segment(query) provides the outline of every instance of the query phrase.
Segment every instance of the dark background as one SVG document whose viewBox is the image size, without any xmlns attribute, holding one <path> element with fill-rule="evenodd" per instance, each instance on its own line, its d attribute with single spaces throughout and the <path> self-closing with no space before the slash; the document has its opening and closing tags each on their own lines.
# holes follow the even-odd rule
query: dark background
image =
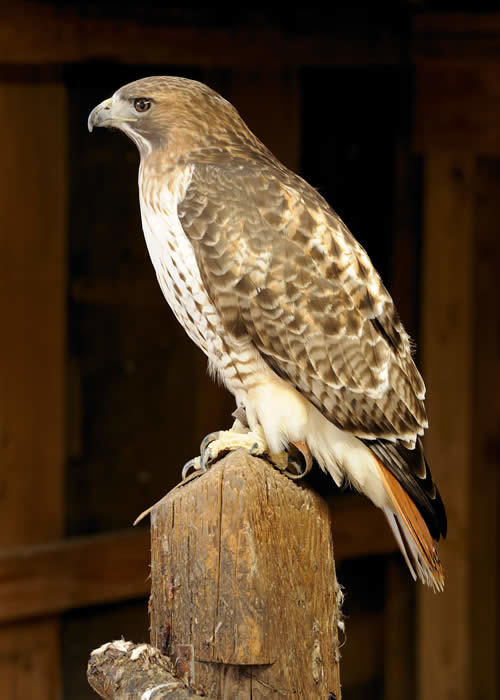
<svg viewBox="0 0 500 700">
<path fill-rule="evenodd" d="M 59 368 L 63 417 L 57 507 L 52 535 L 24 534 L 23 507 L 4 511 L 12 526 L 2 542 L 7 562 L 14 546 L 57 546 L 62 538 L 92 537 L 129 528 L 135 517 L 177 483 L 183 463 L 197 453 L 204 434 L 231 424 L 232 398 L 208 380 L 202 353 L 183 334 L 158 289 L 142 235 L 137 194 L 138 153 L 122 134 L 99 129 L 90 136 L 85 125 L 90 109 L 125 83 L 150 74 L 181 75 L 206 82 L 234 103 L 259 137 L 289 166 L 297 170 L 326 197 L 366 249 L 397 304 L 406 327 L 417 343 L 417 360 L 427 378 L 439 426 L 428 450 L 450 514 L 450 550 L 443 549 L 452 603 L 438 604 L 412 583 L 399 554 L 382 544 L 338 562 L 338 578 L 345 589 L 346 641 L 342 651 L 341 676 L 345 699 L 440 698 L 496 698 L 498 525 L 497 515 L 499 443 L 498 288 L 492 266 L 498 255 L 499 138 L 494 125 L 500 122 L 500 20 L 493 3 L 417 2 L 337 3 L 327 9 L 165 8 L 149 2 L 61 2 L 25 3 L 22 10 L 6 10 L 0 41 L 1 89 L 9 106 L 9 86 L 58 85 L 65 95 L 64 269 L 58 293 L 65 303 L 58 327 L 64 346 Z M 102 604 L 81 607 L 85 594 L 47 609 L 60 617 L 29 616 L 10 623 L 7 609 L 16 592 L 3 593 L 0 562 L 0 609 L 5 608 L 0 636 L 0 685 L 6 698 L 27 697 L 20 688 L 36 686 L 31 697 L 81 699 L 95 697 L 86 684 L 85 671 L 89 650 L 120 636 L 137 641 L 148 640 L 147 599 L 119 594 L 92 598 Z M 51 652 L 17 653 L 38 624 L 50 626 Z M 20 361 L 14 335 L 5 323 L 4 376 Z M 356 510 L 359 496 L 335 492 L 320 482 L 334 509 Z M 8 269 L 13 227 L 3 224 L 4 269 Z M 444 368 L 466 349 L 468 354 L 450 381 Z M 453 225 L 464 223 L 469 248 L 455 241 Z M 5 278 L 4 302 L 24 280 Z M 6 191 L 20 192 L 8 170 L 1 174 Z M 305 51 L 285 54 L 274 38 Z M 21 412 L 17 417 L 20 435 L 30 436 Z M 13 475 L 3 498 L 16 499 Z M 449 327 L 439 325 L 439 307 L 451 319 Z M 3 460 L 0 438 L 0 468 L 13 470 L 11 458 Z M 18 479 L 30 482 L 20 459 Z M 487 622 L 481 633 L 473 622 L 476 616 Z M 434 86 L 432 75 L 453 76 Z M 456 445 L 458 462 L 451 458 L 448 444 Z M 466 184 L 465 198 L 451 182 Z M 163 28 L 167 61 L 161 63 Z M 253 36 L 253 43 L 237 42 L 240 36 Z M 59 597 L 50 582 L 47 598 Z M 43 323 L 34 333 L 52 333 Z M 24 230 L 14 231 L 21 248 Z M 213 32 L 226 43 L 209 42 Z M 20 130 L 3 138 L 24 138 Z M 53 569 L 43 574 L 55 581 Z"/>
</svg>

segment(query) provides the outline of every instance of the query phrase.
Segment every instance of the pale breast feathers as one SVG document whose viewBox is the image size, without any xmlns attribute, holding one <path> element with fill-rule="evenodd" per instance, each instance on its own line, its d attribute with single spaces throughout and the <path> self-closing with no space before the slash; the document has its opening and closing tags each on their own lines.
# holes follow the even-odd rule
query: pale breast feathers
<svg viewBox="0 0 500 700">
<path fill-rule="evenodd" d="M 425 388 L 411 357 L 409 340 L 398 318 L 392 301 L 365 252 L 340 220 L 313 188 L 289 171 L 271 163 L 226 158 L 224 163 L 195 163 L 190 183 L 178 208 L 180 223 L 192 244 L 202 279 L 228 333 L 235 337 L 249 337 L 275 372 L 286 378 L 306 396 L 337 426 L 365 438 L 403 439 L 410 447 L 427 424 L 423 402 Z"/>
</svg>

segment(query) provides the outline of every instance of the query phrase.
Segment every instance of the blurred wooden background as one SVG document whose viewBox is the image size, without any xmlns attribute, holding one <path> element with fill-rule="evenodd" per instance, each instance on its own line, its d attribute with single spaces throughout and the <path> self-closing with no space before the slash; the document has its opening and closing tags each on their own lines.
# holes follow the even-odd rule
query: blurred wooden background
<svg viewBox="0 0 500 700">
<path fill-rule="evenodd" d="M 431 428 L 426 439 L 428 458 L 448 508 L 450 536 L 441 549 L 448 577 L 445 593 L 436 597 L 412 583 L 380 514 L 360 497 L 325 488 L 333 510 L 338 577 L 346 590 L 346 637 L 340 674 L 346 699 L 493 700 L 498 697 L 498 515 L 500 444 L 500 323 L 498 314 L 500 254 L 500 14 L 461 11 L 459 2 L 339 3 L 330 10 L 159 8 L 153 3 L 26 2 L 0 10 L 0 122 L 2 135 L 0 273 L 0 697 L 15 700 L 91 699 L 84 674 L 89 650 L 112 638 L 148 640 L 147 612 L 149 537 L 147 528 L 129 530 L 132 520 L 179 481 L 182 464 L 198 451 L 199 440 L 211 430 L 229 425 L 233 401 L 207 377 L 204 358 L 178 327 L 157 286 L 139 225 L 136 148 L 121 135 L 99 130 L 90 137 L 85 126 L 90 109 L 124 83 L 149 74 L 176 74 L 203 80 L 232 100 L 257 135 L 289 166 L 297 170 L 326 196 L 367 250 L 393 294 L 407 328 L 418 344 L 418 359 L 428 386 Z"/>
</svg>

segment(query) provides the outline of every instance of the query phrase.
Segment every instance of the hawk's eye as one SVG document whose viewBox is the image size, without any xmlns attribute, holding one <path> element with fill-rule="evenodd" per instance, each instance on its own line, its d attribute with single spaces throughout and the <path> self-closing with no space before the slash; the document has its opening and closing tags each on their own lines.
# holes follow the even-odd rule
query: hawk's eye
<svg viewBox="0 0 500 700">
<path fill-rule="evenodd" d="M 151 106 L 151 100 L 144 98 L 139 98 L 134 100 L 134 107 L 136 111 L 137 112 L 141 113 L 145 112 L 149 110 Z"/>
</svg>

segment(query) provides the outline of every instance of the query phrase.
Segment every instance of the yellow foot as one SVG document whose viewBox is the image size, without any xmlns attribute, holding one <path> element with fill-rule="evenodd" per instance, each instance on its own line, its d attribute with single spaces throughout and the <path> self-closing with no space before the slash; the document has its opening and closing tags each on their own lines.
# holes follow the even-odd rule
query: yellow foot
<svg viewBox="0 0 500 700">
<path fill-rule="evenodd" d="M 230 430 L 211 433 L 204 438 L 200 446 L 200 456 L 189 460 L 184 466 L 182 473 L 183 481 L 191 471 L 201 473 L 206 472 L 209 467 L 228 452 L 240 449 L 246 449 L 251 455 L 264 457 L 283 473 L 291 479 L 299 479 L 306 475 L 312 467 L 312 456 L 306 444 L 301 442 L 291 443 L 289 452 L 271 453 L 267 444 L 262 428 L 258 425 L 257 430 L 252 431 L 237 419 Z"/>
<path fill-rule="evenodd" d="M 214 463 L 227 453 L 239 449 L 244 449 L 254 456 L 266 456 L 274 463 L 274 457 L 279 463 L 283 463 L 286 469 L 287 456 L 285 452 L 278 455 L 271 455 L 262 429 L 259 427 L 257 431 L 252 431 L 237 419 L 231 429 L 211 433 L 204 438 L 200 446 L 200 456 L 194 458 L 185 464 L 182 473 L 183 480 L 191 470 L 205 472 Z"/>
</svg>

